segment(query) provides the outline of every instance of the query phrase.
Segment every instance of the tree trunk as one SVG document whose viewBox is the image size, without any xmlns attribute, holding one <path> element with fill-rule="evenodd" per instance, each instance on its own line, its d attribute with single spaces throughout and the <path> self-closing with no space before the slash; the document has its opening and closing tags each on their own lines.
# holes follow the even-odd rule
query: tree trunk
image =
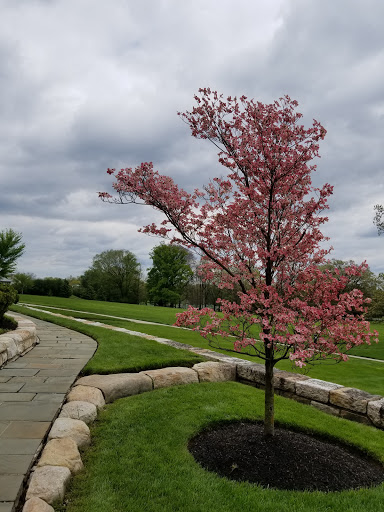
<svg viewBox="0 0 384 512">
<path fill-rule="evenodd" d="M 265 350 L 267 357 L 265 361 L 265 404 L 264 427 L 264 435 L 267 437 L 272 437 L 274 434 L 274 395 L 273 372 L 274 365 L 273 356 L 273 349 L 267 348 L 267 346 Z"/>
</svg>

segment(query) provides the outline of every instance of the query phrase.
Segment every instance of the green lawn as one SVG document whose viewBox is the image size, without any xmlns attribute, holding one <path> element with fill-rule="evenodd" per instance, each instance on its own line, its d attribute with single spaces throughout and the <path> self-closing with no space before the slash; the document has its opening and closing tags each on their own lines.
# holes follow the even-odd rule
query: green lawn
<svg viewBox="0 0 384 512">
<path fill-rule="evenodd" d="M 132 372 L 137 372 L 147 369 L 153 369 L 174 366 L 183 366 L 190 367 L 205 359 L 188 351 L 181 350 L 165 345 L 160 344 L 154 341 L 99 327 L 83 324 L 70 319 L 55 317 L 46 313 L 37 312 L 15 305 L 12 310 L 79 331 L 95 339 L 98 343 L 97 351 L 82 371 L 83 374 L 102 374 Z"/>
<path fill-rule="evenodd" d="M 151 341 L 121 333 L 111 334 L 111 331 L 97 327 L 89 326 L 73 321 L 30 310 L 14 305 L 14 310 L 63 325 L 85 333 L 85 334 L 98 332 L 99 348 L 92 360 L 88 363 L 84 370 L 85 373 L 115 373 L 125 371 L 137 371 L 132 368 L 143 368 L 144 363 L 150 364 L 152 369 L 156 363 L 156 354 L 161 353 L 164 346 Z M 349 387 L 353 387 L 384 396 L 384 363 L 373 361 L 352 358 L 347 362 L 337 364 L 325 362 L 312 367 L 308 367 L 303 371 L 310 377 L 337 383 Z M 208 342 L 196 332 L 164 325 L 145 325 L 127 321 L 114 319 L 102 316 L 88 315 L 84 312 L 80 313 L 69 312 L 64 310 L 51 310 L 57 313 L 92 320 L 127 329 L 174 340 L 201 348 L 209 348 Z M 129 338 L 135 338 L 129 346 L 128 352 L 134 349 L 130 345 L 134 342 L 136 352 L 141 352 L 140 365 L 122 351 L 121 346 L 127 347 Z M 304 373 L 289 361 L 285 360 L 278 363 L 277 368 L 298 373 Z M 246 354 L 230 353 L 230 355 L 255 362 L 262 363 L 262 361 Z M 185 362 L 177 366 L 191 366 L 195 361 L 185 360 L 180 354 L 179 358 Z M 161 360 L 161 367 L 166 366 L 167 357 Z M 228 355 L 227 351 L 214 348 L 214 350 Z M 232 346 L 231 342 L 224 340 L 223 345 Z M 111 351 L 111 341 L 117 349 Z M 174 360 L 178 359 L 175 353 Z M 148 349 L 152 354 L 147 353 Z M 172 350 L 177 352 L 177 348 Z"/>
<path fill-rule="evenodd" d="M 97 301 L 81 299 L 76 297 L 66 298 L 39 296 L 35 295 L 19 294 L 19 301 L 32 304 L 66 308 L 103 314 L 113 315 L 122 317 L 126 317 L 134 319 L 151 321 L 171 325 L 176 321 L 176 313 L 183 311 L 183 309 L 173 308 L 167 308 L 151 306 L 131 304 Z"/>
<path fill-rule="evenodd" d="M 66 497 L 67 506 L 57 506 L 56 511 L 79 512 L 213 512 L 277 512 L 376 512 L 382 509 L 384 501 L 384 485 L 367 489 L 331 493 L 281 491 L 262 488 L 254 484 L 233 482 L 201 469 L 187 450 L 187 441 L 208 425 L 238 419 L 261 420 L 263 412 L 263 392 L 237 383 L 197 384 L 167 388 L 119 400 L 107 407 L 92 428 L 92 446 L 84 454 L 85 470 L 73 479 Z M 384 433 L 376 429 L 323 414 L 316 409 L 276 396 L 276 421 L 281 424 L 306 431 L 312 431 L 356 445 L 384 462 Z"/>
<path fill-rule="evenodd" d="M 365 357 L 384 360 L 384 323 L 375 323 L 371 322 L 371 331 L 377 330 L 379 334 L 379 343 L 373 343 L 370 345 L 362 345 L 351 350 L 349 354 Z"/>
<path fill-rule="evenodd" d="M 143 305 L 127 304 L 87 300 L 74 297 L 68 298 L 49 297 L 30 295 L 20 295 L 20 302 L 50 307 L 74 309 L 83 312 L 96 313 L 99 315 L 109 315 L 140 320 L 155 322 L 168 325 L 173 325 L 176 319 L 176 314 L 182 312 L 182 309 L 149 306 Z M 384 360 L 384 323 L 371 323 L 371 330 L 377 330 L 382 343 L 360 346 L 350 351 L 350 354 Z M 74 316 L 74 314 L 63 311 L 63 314 Z M 90 314 L 89 319 L 93 319 Z"/>
</svg>

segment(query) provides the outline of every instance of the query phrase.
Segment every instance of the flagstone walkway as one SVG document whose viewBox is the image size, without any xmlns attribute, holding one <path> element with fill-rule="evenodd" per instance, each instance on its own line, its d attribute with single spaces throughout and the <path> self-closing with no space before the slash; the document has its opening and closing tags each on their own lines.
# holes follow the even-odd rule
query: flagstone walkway
<svg viewBox="0 0 384 512">
<path fill-rule="evenodd" d="M 0 371 L 0 512 L 15 512 L 30 470 L 43 447 L 45 438 L 63 403 L 66 395 L 82 369 L 94 353 L 97 347 L 96 341 L 85 335 L 51 323 L 31 318 L 37 327 L 37 333 L 40 343 L 22 357 L 13 362 L 6 364 Z"/>
</svg>

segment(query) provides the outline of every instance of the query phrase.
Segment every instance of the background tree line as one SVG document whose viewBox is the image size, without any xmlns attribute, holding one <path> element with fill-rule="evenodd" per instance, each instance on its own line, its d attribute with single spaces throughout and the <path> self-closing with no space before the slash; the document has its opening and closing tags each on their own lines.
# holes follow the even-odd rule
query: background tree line
<svg viewBox="0 0 384 512">
<path fill-rule="evenodd" d="M 199 273 L 199 267 L 201 260 L 185 248 L 174 245 L 159 244 L 151 252 L 152 265 L 145 279 L 138 258 L 129 250 L 108 250 L 96 255 L 93 259 L 92 265 L 79 277 L 63 279 L 50 277 L 38 280 L 33 274 L 17 273 L 13 275 L 13 285 L 19 293 L 64 297 L 77 296 L 84 299 L 131 303 L 135 304 L 148 303 L 161 306 L 182 307 L 190 305 L 200 308 L 209 306 L 217 308 L 216 301 L 219 296 L 234 302 L 238 301 L 237 290 L 220 290 L 220 275 L 213 276 L 211 282 L 204 282 Z M 355 288 L 361 290 L 365 297 L 372 299 L 367 316 L 370 319 L 384 318 L 384 274 L 375 275 L 369 268 L 359 277 L 351 276 L 347 292 Z M 333 259 L 326 266 L 337 270 L 342 273 L 354 262 Z"/>
</svg>

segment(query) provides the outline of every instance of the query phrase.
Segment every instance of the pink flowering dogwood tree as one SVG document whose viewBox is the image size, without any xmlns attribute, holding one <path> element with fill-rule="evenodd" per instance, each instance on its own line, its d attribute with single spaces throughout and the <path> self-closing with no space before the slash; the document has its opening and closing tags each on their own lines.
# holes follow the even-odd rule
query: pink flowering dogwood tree
<svg viewBox="0 0 384 512">
<path fill-rule="evenodd" d="M 221 288 L 238 289 L 238 301 L 219 300 L 221 313 L 209 308 L 198 310 L 192 307 L 178 315 L 176 325 L 193 327 L 212 343 L 221 338 L 233 340 L 234 351 L 245 351 L 265 361 L 265 408 L 264 427 L 265 435 L 270 436 L 274 434 L 274 367 L 280 360 L 288 358 L 298 366 L 331 358 L 338 361 L 347 359 L 346 352 L 354 346 L 370 342 L 373 335 L 363 317 L 367 303 L 359 289 L 345 294 L 348 277 L 361 273 L 367 266 L 349 267 L 342 276 L 335 270 L 322 270 L 320 266 L 329 252 L 320 246 L 325 239 L 320 230 L 321 225 L 328 220 L 323 214 L 333 187 L 327 183 L 321 188 L 313 188 L 310 175 L 317 167 L 309 163 L 318 156 L 319 142 L 326 134 L 324 127 L 314 119 L 312 127 L 306 129 L 300 123 L 301 114 L 295 111 L 298 104 L 287 96 L 271 104 L 264 104 L 245 98 L 224 97 L 206 87 L 195 96 L 196 105 L 191 112 L 179 113 L 196 138 L 207 139 L 217 147 L 219 161 L 227 170 L 227 176 L 215 178 L 201 190 L 197 189 L 190 193 L 178 187 L 171 178 L 155 171 L 152 163 L 143 163 L 134 169 L 108 170 L 116 179 L 113 186 L 118 195 L 114 197 L 105 191 L 99 194 L 102 199 L 110 202 L 147 204 L 163 213 L 165 218 L 160 225 L 150 224 L 140 231 L 168 239 L 173 243 L 197 250 L 204 257 L 201 271 L 205 280 L 218 280 Z"/>
</svg>

